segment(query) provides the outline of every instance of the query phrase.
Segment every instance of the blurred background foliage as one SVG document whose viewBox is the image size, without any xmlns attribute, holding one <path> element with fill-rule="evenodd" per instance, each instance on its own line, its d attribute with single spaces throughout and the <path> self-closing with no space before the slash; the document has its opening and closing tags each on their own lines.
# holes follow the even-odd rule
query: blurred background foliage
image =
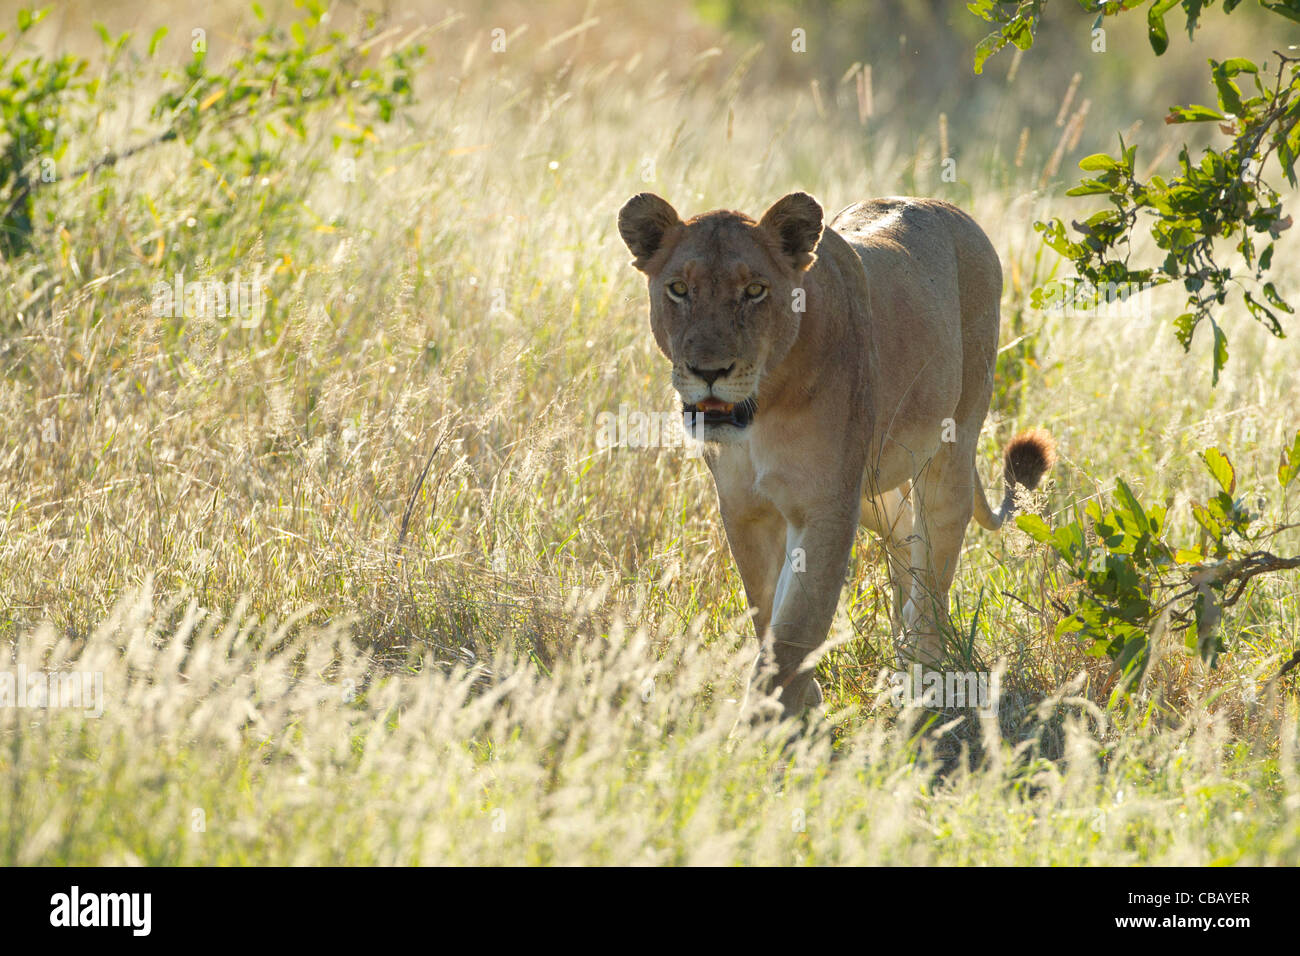
<svg viewBox="0 0 1300 956">
<path fill-rule="evenodd" d="M 1140 177 L 1172 167 L 1184 143 L 1195 149 L 1226 139 L 1213 124 L 1167 127 L 1163 118 L 1175 104 L 1214 102 L 1206 60 L 1238 55 L 1264 62 L 1273 50 L 1300 43 L 1300 26 L 1247 3 L 1227 17 L 1218 8 L 1206 13 L 1206 27 L 1189 38 L 1171 10 L 1169 50 L 1157 60 L 1151 52 L 1141 16 L 1107 21 L 1100 37 L 1094 30 L 1096 17 L 1073 2 L 1052 3 L 1029 51 L 1006 49 L 990 59 L 979 76 L 973 70 L 974 52 L 990 27 L 960 0 L 671 0 L 649 7 L 620 0 L 482 0 L 467 8 L 418 0 L 343 0 L 331 6 L 332 23 L 371 23 L 375 32 L 431 26 L 419 97 L 425 101 L 455 94 L 470 69 L 493 68 L 522 122 L 566 95 L 590 105 L 605 80 L 615 73 L 645 87 L 647 97 L 697 106 L 701 99 L 715 103 L 710 121 L 726 125 L 728 143 L 735 123 L 780 122 L 772 107 L 784 103 L 788 116 L 780 134 L 795 138 L 809 121 L 863 152 L 863 191 L 934 195 L 970 205 L 976 192 L 1012 188 L 1020 196 L 1053 197 L 1052 206 L 1034 204 L 1033 218 L 1091 213 L 1090 204 L 1061 196 L 1079 178 L 1074 165 L 1081 156 L 1115 149 L 1117 132 L 1138 148 L 1135 173 Z M 240 51 L 248 9 L 241 0 L 183 1 L 148 7 L 121 0 L 58 2 L 28 41 L 54 54 L 96 54 L 101 23 L 114 35 L 130 29 L 140 46 L 161 27 L 169 31 L 158 58 L 179 68 L 187 61 L 190 31 L 202 27 L 211 39 L 214 64 Z M 270 22 L 289 22 L 297 15 L 290 0 L 268 0 L 260 5 Z M 671 145 L 704 133 L 699 118 L 672 132 Z M 0 23 L 12 23 L 21 2 L 0 0 Z M 496 65 L 488 49 L 499 34 L 511 54 Z M 818 171 L 810 167 L 791 187 L 817 188 Z M 822 197 L 833 211 L 862 193 Z M 1055 257 L 1036 261 L 1032 278 L 1041 282 Z M 889 169 L 893 182 L 879 182 L 881 169 Z"/>
<path fill-rule="evenodd" d="M 743 95 L 746 90 L 775 84 L 802 93 L 816 80 L 826 102 L 855 107 L 840 118 L 856 120 L 856 85 L 844 80 L 864 65 L 871 67 L 873 104 L 869 129 L 902 128 L 936 136 L 938 114 L 946 113 L 950 137 L 960 149 L 966 137 L 988 137 L 1030 126 L 1032 135 L 1049 134 L 1076 73 L 1075 104 L 1091 99 L 1093 112 L 1083 136 L 1110 144 L 1113 132 L 1140 123 L 1159 125 L 1168 106 L 1209 97 L 1205 60 L 1233 55 L 1263 60 L 1274 49 L 1300 42 L 1300 29 L 1248 2 L 1225 18 L 1217 9 L 1207 14 L 1208 27 L 1189 40 L 1170 13 L 1171 47 L 1158 62 L 1153 58 L 1141 21 L 1106 25 L 1105 52 L 1094 52 L 1093 16 L 1071 1 L 1053 4 L 1032 49 L 1019 57 L 1007 50 L 992 59 L 981 77 L 971 69 L 974 50 L 989 28 L 959 0 L 665 0 L 650 7 L 622 0 L 550 0 L 541 4 L 509 0 L 481 0 L 468 7 L 417 0 L 373 0 L 335 3 L 336 15 L 373 15 L 379 23 L 430 22 L 463 15 L 483 30 L 499 24 L 514 43 L 540 49 L 532 64 L 538 76 L 549 76 L 556 64 L 593 65 L 642 53 L 644 61 L 672 71 L 696 72 L 711 80 L 726 79 L 743 63 L 743 83 L 718 87 L 720 94 Z M 67 0 L 54 4 L 44 42 L 65 51 L 89 53 L 99 47 L 93 24 L 101 21 L 115 33 L 128 28 L 145 37 L 162 25 L 179 37 L 197 25 L 229 37 L 248 12 L 244 2 L 182 0 L 148 7 L 128 0 Z M 268 0 L 262 4 L 271 20 L 292 17 L 288 0 Z M 0 1 L 0 22 L 10 23 L 23 2 Z M 806 53 L 792 50 L 794 30 L 806 31 Z M 553 43 L 556 36 L 585 25 L 572 43 Z M 448 48 L 440 65 L 444 72 L 456 67 Z"/>
</svg>

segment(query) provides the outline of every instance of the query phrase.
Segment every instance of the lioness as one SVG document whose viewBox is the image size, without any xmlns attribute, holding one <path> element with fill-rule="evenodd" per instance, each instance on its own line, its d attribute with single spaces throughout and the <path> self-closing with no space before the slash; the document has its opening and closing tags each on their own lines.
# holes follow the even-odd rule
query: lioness
<svg viewBox="0 0 1300 956">
<path fill-rule="evenodd" d="M 997 349 L 1002 275 L 997 254 L 981 228 L 956 206 L 935 199 L 885 198 L 852 204 L 823 229 L 823 209 L 811 196 L 797 191 L 777 201 L 757 222 L 739 212 L 716 210 L 683 222 L 668 201 L 647 192 L 632 197 L 619 212 L 618 230 L 648 281 L 651 326 L 658 346 L 672 363 L 672 384 L 682 400 L 687 430 L 706 442 L 705 458 L 714 478 L 724 525 L 762 644 L 749 697 L 764 697 L 774 684 L 784 715 L 821 702 L 821 692 L 804 660 L 828 636 L 859 520 L 879 536 L 887 554 L 893 597 L 892 619 L 901 659 L 932 665 L 940 660 L 948 597 L 962 540 L 972 513 L 984 528 L 996 531 L 1014 510 L 1016 484 L 1034 488 L 1055 460 L 1052 439 L 1042 430 L 1021 433 L 1005 447 L 1005 495 L 999 510 L 990 509 L 975 467 L 976 443 L 990 402 Z"/>
</svg>

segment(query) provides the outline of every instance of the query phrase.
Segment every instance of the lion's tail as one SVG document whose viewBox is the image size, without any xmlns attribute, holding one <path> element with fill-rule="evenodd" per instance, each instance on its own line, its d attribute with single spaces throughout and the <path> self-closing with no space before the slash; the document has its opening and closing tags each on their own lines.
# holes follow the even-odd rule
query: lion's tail
<svg viewBox="0 0 1300 956">
<path fill-rule="evenodd" d="M 1004 473 L 1005 493 L 1000 507 L 995 513 L 990 507 L 977 471 L 973 471 L 974 501 L 974 516 L 982 527 L 991 531 L 997 531 L 1015 511 L 1015 489 L 1017 484 L 1033 490 L 1056 461 L 1055 442 L 1049 433 L 1042 429 L 1031 429 L 1016 435 L 1007 445 L 1004 452 Z"/>
</svg>

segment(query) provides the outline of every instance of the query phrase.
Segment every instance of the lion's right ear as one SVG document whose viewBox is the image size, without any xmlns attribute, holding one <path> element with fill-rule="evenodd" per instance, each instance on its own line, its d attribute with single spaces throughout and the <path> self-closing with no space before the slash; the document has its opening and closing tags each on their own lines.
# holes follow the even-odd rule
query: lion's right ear
<svg viewBox="0 0 1300 956">
<path fill-rule="evenodd" d="M 642 271 L 662 246 L 666 233 L 672 228 L 682 223 L 672 205 L 653 193 L 641 193 L 631 198 L 621 209 L 618 218 L 618 228 L 621 236 L 633 255 L 633 266 Z"/>
</svg>

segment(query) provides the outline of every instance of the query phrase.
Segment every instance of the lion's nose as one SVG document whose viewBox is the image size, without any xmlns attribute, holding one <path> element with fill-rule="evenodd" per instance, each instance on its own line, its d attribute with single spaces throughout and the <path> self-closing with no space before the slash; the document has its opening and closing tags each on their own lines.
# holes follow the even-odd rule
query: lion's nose
<svg viewBox="0 0 1300 956">
<path fill-rule="evenodd" d="M 691 372 L 705 381 L 707 385 L 711 387 L 716 380 L 729 374 L 735 369 L 735 363 L 725 368 L 709 369 L 701 369 L 693 366 L 689 366 Z"/>
</svg>

